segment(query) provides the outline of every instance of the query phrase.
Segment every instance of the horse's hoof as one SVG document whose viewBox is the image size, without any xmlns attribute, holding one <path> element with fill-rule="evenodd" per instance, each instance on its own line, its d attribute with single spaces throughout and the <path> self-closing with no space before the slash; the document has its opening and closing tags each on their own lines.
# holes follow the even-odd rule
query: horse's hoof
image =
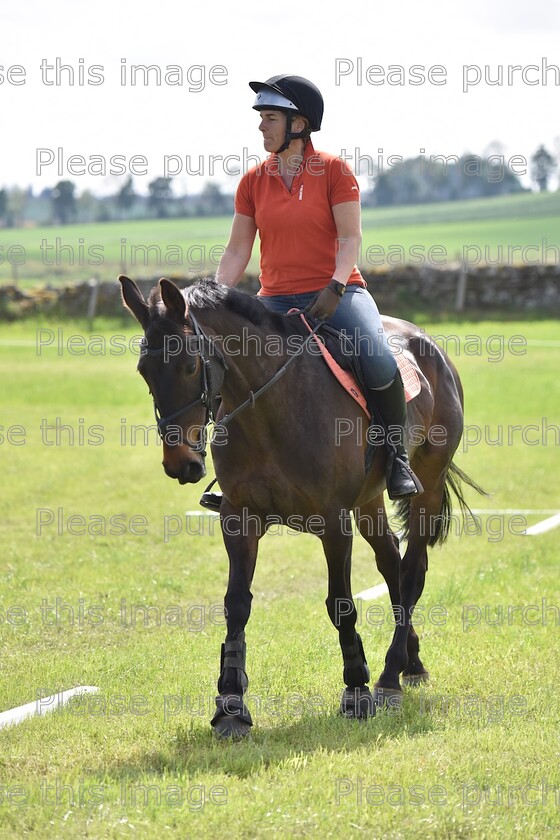
<svg viewBox="0 0 560 840">
<path fill-rule="evenodd" d="M 232 739 L 238 740 L 247 736 L 252 726 L 238 717 L 224 715 L 217 720 L 216 723 L 212 724 L 214 734 L 218 740 Z"/>
<path fill-rule="evenodd" d="M 249 711 L 245 705 L 242 694 L 235 695 L 225 694 L 216 697 L 216 712 L 211 721 L 216 737 L 220 739 L 237 739 L 245 737 L 248 733 L 252 725 L 252 719 Z"/>
<path fill-rule="evenodd" d="M 418 674 L 403 674 L 402 678 L 402 682 L 404 686 L 417 687 L 424 683 L 429 682 L 430 678 L 429 672 L 425 671 Z"/>
<path fill-rule="evenodd" d="M 375 706 L 374 699 L 368 686 L 367 685 L 353 688 L 346 688 L 343 692 L 340 707 L 340 714 L 350 719 L 364 719 L 375 716 Z"/>
<path fill-rule="evenodd" d="M 390 712 L 396 712 L 401 710 L 402 700 L 402 689 L 388 688 L 378 686 L 374 686 L 373 698 L 378 710 L 384 710 Z"/>
</svg>

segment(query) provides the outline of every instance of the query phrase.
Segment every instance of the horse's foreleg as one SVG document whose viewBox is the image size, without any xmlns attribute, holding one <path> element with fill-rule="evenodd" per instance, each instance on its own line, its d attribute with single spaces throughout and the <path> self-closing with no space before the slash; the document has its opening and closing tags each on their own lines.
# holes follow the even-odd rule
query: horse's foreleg
<svg viewBox="0 0 560 840">
<path fill-rule="evenodd" d="M 346 687 L 342 696 L 340 712 L 350 718 L 363 718 L 374 714 L 373 700 L 368 684 L 370 674 L 365 656 L 361 639 L 355 628 L 357 615 L 351 592 L 351 559 L 352 543 L 351 520 L 343 515 L 337 523 L 336 529 L 328 530 L 323 537 L 322 541 L 328 567 L 328 593 L 326 601 L 327 611 L 332 622 L 338 631 L 344 666 L 343 677 Z M 349 527 L 341 527 L 344 517 Z"/>
<path fill-rule="evenodd" d="M 229 559 L 229 580 L 224 602 L 227 625 L 227 635 L 221 651 L 220 676 L 218 682 L 217 710 L 211 722 L 218 737 L 241 737 L 247 734 L 253 722 L 243 698 L 247 689 L 245 627 L 250 616 L 252 596 L 250 590 L 256 562 L 260 532 L 256 519 L 244 517 L 224 499 L 220 514 L 223 537 Z"/>
</svg>

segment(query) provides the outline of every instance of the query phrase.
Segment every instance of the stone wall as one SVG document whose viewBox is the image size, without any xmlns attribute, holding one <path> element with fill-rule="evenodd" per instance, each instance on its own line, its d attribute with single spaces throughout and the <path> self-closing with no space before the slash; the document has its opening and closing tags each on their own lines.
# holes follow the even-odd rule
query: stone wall
<svg viewBox="0 0 560 840">
<path fill-rule="evenodd" d="M 522 266 L 502 266 L 478 268 L 464 273 L 459 270 L 439 270 L 423 267 L 401 267 L 388 271 L 363 274 L 380 310 L 397 316 L 419 311 L 436 315 L 461 311 L 474 314 L 501 313 L 546 313 L 552 316 L 560 315 L 560 265 Z M 11 286 L 0 286 L 0 320 L 10 320 L 41 315 L 78 318 L 97 316 L 120 316 L 122 312 L 119 284 L 116 279 L 110 282 L 70 284 L 27 289 Z M 240 288 L 255 294 L 259 287 L 257 276 L 247 276 L 240 282 Z M 134 278 L 146 295 L 159 278 Z M 181 286 L 193 283 L 194 279 L 172 278 Z"/>
</svg>

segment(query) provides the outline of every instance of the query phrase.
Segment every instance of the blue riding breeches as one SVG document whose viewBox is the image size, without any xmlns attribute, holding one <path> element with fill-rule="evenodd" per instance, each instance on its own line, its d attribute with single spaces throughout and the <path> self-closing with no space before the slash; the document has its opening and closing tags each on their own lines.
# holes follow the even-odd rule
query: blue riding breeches
<svg viewBox="0 0 560 840">
<path fill-rule="evenodd" d="M 366 383 L 371 388 L 383 388 L 392 382 L 397 372 L 397 363 L 388 343 L 377 306 L 373 298 L 365 288 L 353 284 L 347 287 L 333 316 L 325 322 L 347 335 L 353 343 L 357 354 L 360 358 L 362 368 Z M 303 309 L 313 301 L 318 292 L 272 296 L 259 296 L 259 300 L 270 310 L 279 313 L 287 313 L 291 308 Z"/>
</svg>

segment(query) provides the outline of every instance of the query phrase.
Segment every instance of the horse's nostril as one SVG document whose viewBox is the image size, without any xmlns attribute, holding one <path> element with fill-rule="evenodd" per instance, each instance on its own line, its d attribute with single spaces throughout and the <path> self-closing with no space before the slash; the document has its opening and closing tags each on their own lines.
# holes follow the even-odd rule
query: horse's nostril
<svg viewBox="0 0 560 840">
<path fill-rule="evenodd" d="M 188 479 L 193 482 L 197 481 L 205 475 L 206 471 L 204 466 L 205 465 L 197 462 L 191 462 L 189 466 L 187 471 Z"/>
<path fill-rule="evenodd" d="M 195 461 L 189 461 L 179 465 L 166 464 L 164 460 L 162 464 L 165 472 L 168 477 L 178 480 L 181 484 L 190 483 L 195 483 L 205 476 L 206 472 L 205 464 Z"/>
</svg>

